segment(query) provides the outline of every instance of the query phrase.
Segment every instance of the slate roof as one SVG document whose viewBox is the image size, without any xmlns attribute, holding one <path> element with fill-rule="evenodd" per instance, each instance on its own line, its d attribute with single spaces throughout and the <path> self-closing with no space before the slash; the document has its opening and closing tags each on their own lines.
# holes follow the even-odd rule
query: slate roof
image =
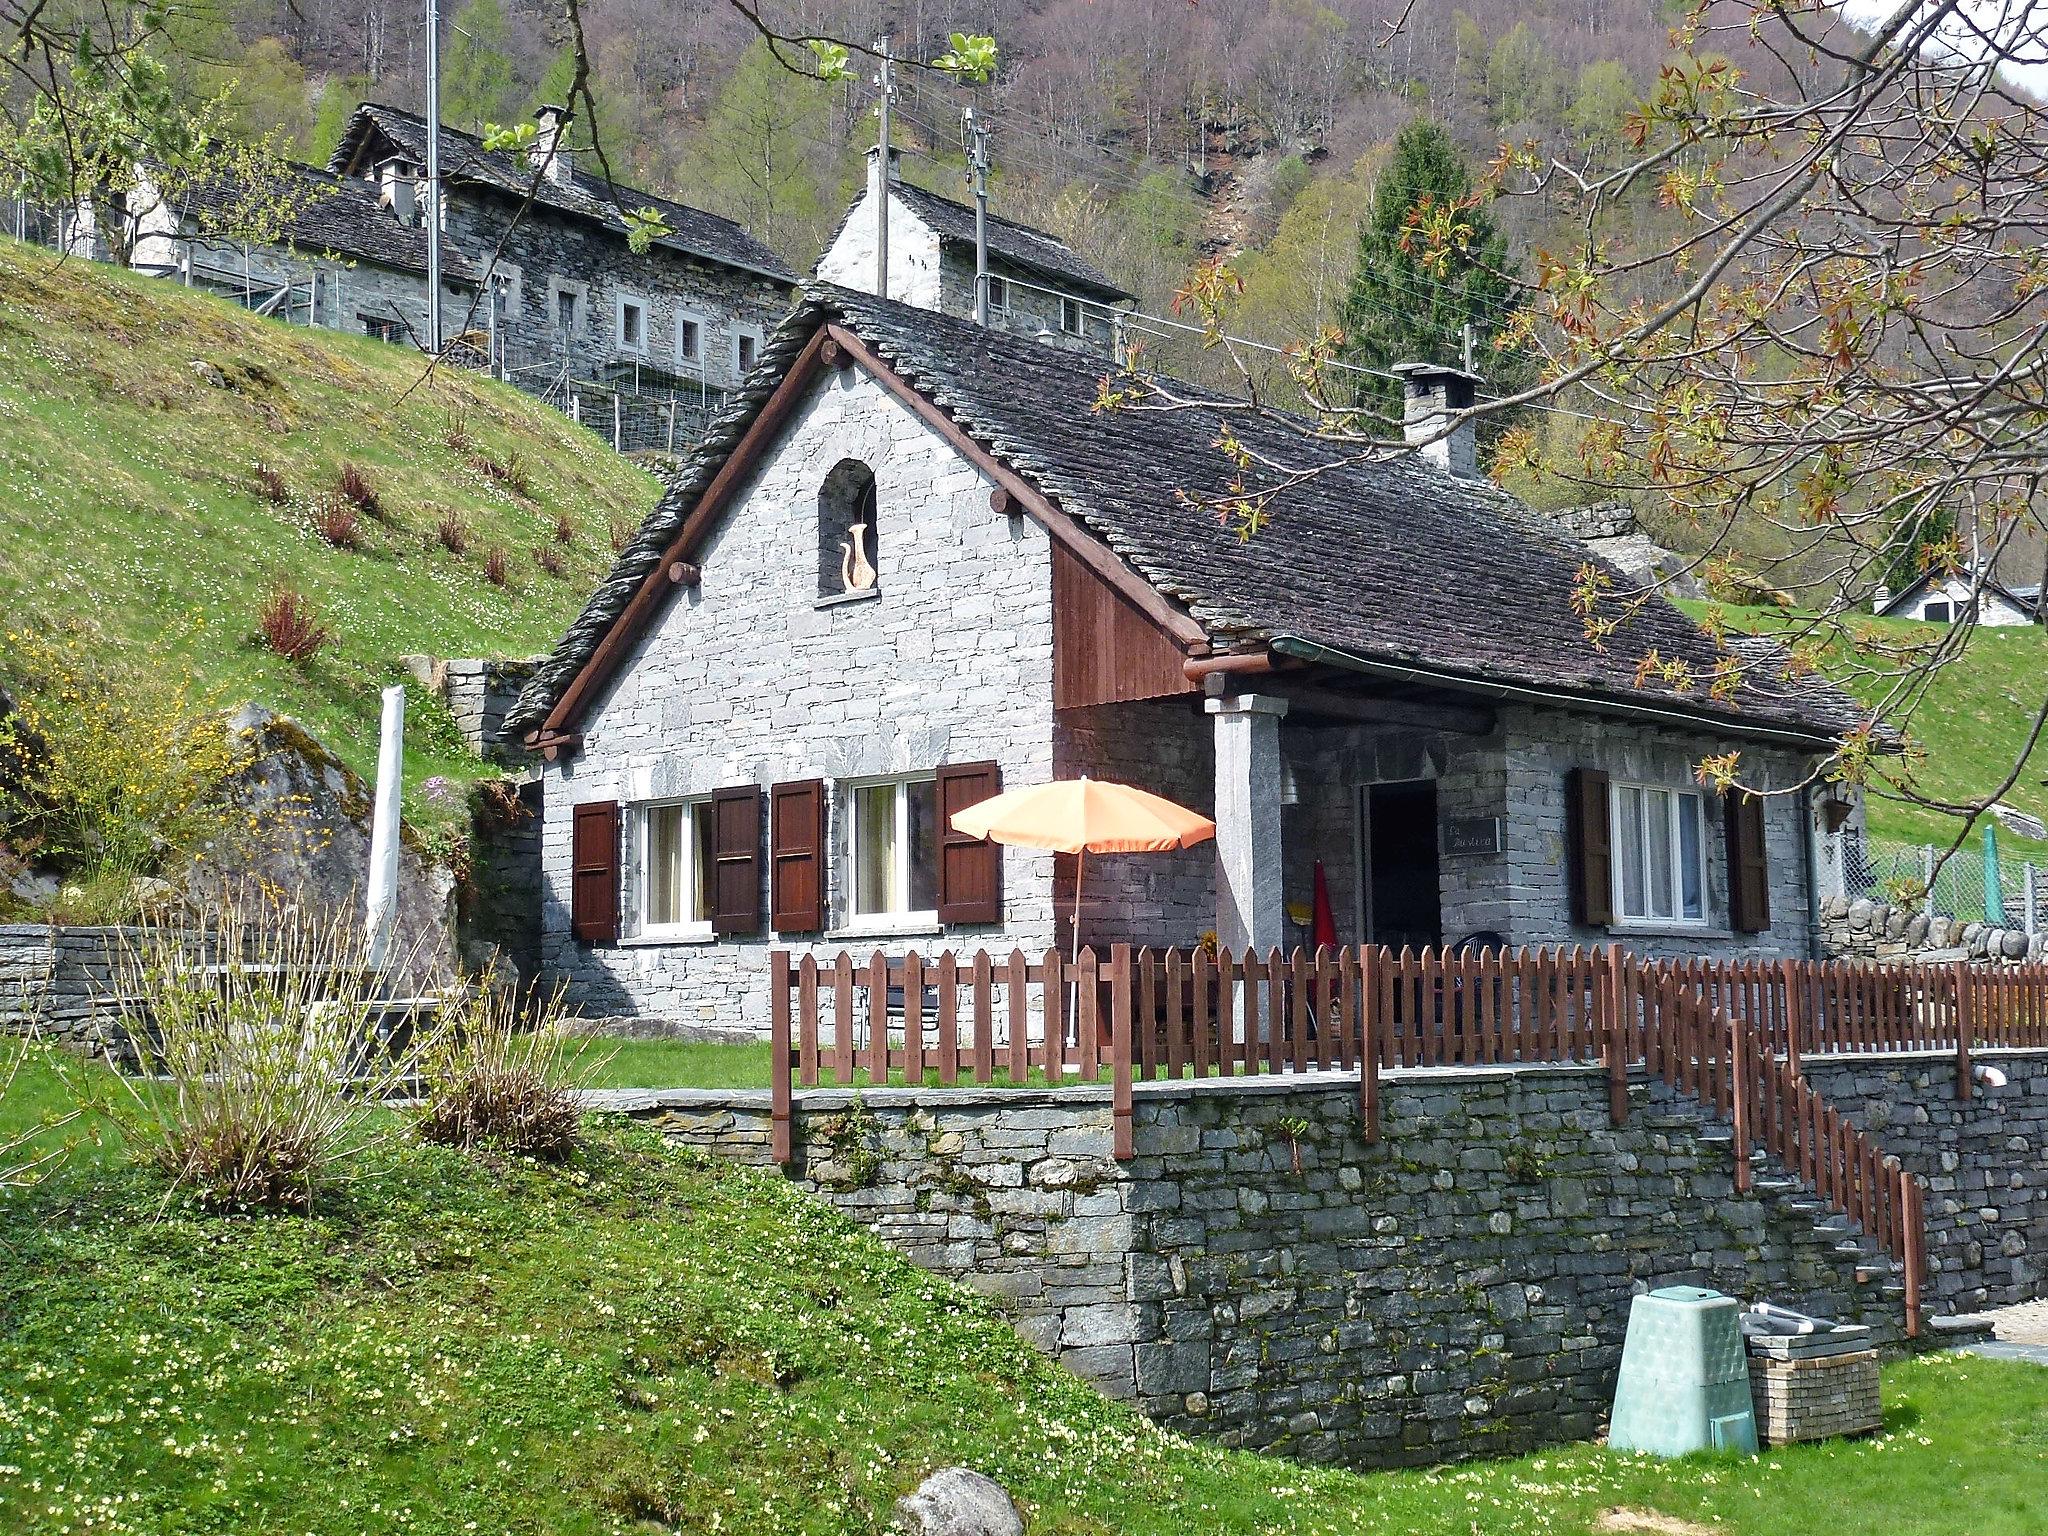
<svg viewBox="0 0 2048 1536">
<path fill-rule="evenodd" d="M 1982 589 L 2001 598 L 2017 609 L 2032 611 L 2038 601 L 2040 590 L 2039 584 L 2014 585 L 2003 583 L 1994 576 L 1986 574 L 1982 581 Z M 1891 597 L 1876 611 L 1878 616 L 1893 616 L 1915 599 L 1923 595 L 1944 572 L 1930 571 L 1924 573 Z M 1966 568 L 1959 568 L 1954 574 L 1966 578 L 1973 574 Z"/>
<path fill-rule="evenodd" d="M 843 323 L 983 446 L 1105 542 L 1156 589 L 1183 605 L 1222 650 L 1300 639 L 1371 663 L 1423 667 L 1479 686 L 1494 683 L 1670 709 L 1698 719 L 1832 736 L 1855 707 L 1837 696 L 1819 710 L 1804 697 L 1752 688 L 1728 704 L 1637 678 L 1637 664 L 1648 650 L 1707 674 L 1722 658 L 1707 634 L 1661 597 L 1648 602 L 1602 650 L 1590 645 L 1570 603 L 1586 548 L 1510 495 L 1413 458 L 1335 467 L 1269 504 L 1270 525 L 1247 541 L 1173 494 L 1223 495 L 1232 471 L 1214 442 L 1226 415 L 1241 441 L 1292 466 L 1334 461 L 1333 447 L 1306 441 L 1290 424 L 1253 417 L 1243 402 L 1184 389 L 1203 404 L 1183 411 L 1094 410 L 1103 362 L 836 286 L 813 283 L 685 468 L 681 484 L 662 500 L 513 710 L 510 724 L 536 726 L 600 642 L 812 332 L 828 319 Z"/>
<path fill-rule="evenodd" d="M 1131 301 L 1135 297 L 1050 233 L 991 214 L 987 217 L 987 237 L 991 255 L 1009 264 L 1039 274 L 1078 294 L 1113 301 Z M 900 181 L 892 183 L 892 193 L 938 235 L 942 243 L 974 245 L 975 215 L 973 208 L 922 188 Z"/>
<path fill-rule="evenodd" d="M 617 204 L 633 209 L 650 205 L 664 216 L 671 232 L 655 244 L 792 285 L 798 280 L 775 254 L 732 221 L 647 191 L 619 185 L 616 202 L 604 179 L 572 162 L 571 186 L 563 186 L 547 176 L 539 178 L 534 198 L 548 207 L 589 219 L 622 236 L 626 229 Z M 425 119 L 416 113 L 384 104 L 364 103 L 355 110 L 329 161 L 329 170 L 339 174 L 366 169 L 365 151 L 378 136 L 420 165 L 426 154 Z M 440 143 L 443 178 L 485 185 L 516 198 L 523 197 L 535 178 L 525 155 L 486 150 L 477 137 L 443 125 Z"/>
<path fill-rule="evenodd" d="M 425 273 L 427 261 L 425 229 L 404 224 L 380 203 L 376 186 L 301 164 L 287 163 L 280 174 L 291 179 L 291 191 L 305 194 L 285 235 L 302 255 L 334 254 L 398 270 Z M 167 202 L 171 211 L 195 225 L 208 218 L 231 218 L 236 201 L 245 195 L 246 188 L 222 176 L 187 183 Z M 463 255 L 443 242 L 444 275 L 448 281 L 475 283 L 475 271 Z"/>
</svg>

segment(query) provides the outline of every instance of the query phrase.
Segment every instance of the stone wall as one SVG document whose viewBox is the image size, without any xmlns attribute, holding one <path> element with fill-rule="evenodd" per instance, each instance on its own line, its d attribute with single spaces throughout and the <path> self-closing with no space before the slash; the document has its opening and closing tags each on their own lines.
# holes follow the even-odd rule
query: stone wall
<svg viewBox="0 0 2048 1536">
<path fill-rule="evenodd" d="M 1976 1083 L 1971 1100 L 1957 1099 L 1954 1056 L 1907 1053 L 1807 1058 L 1803 1070 L 1823 1097 L 1928 1183 L 1926 1206 L 1932 1311 L 1967 1313 L 2036 1299 L 2044 1294 L 2043 1270 L 2048 1267 L 2048 1054 L 2038 1051 L 1982 1050 L 1972 1060 L 2007 1078 L 2003 1086 Z"/>
<path fill-rule="evenodd" d="M 53 1041 L 86 1048 L 102 1040 L 98 1019 L 107 999 L 117 991 L 118 956 L 138 937 L 133 929 L 59 926 L 0 924 L 0 1034 L 20 1034 L 34 1028 Z"/>
<path fill-rule="evenodd" d="M 1037 523 L 991 510 L 988 481 L 871 377 L 851 371 L 824 379 L 788 428 L 784 445 L 707 540 L 699 587 L 677 593 L 630 662 L 587 714 L 581 753 L 546 767 L 544 969 L 570 983 L 573 1003 L 590 1015 L 638 1014 L 767 1030 L 769 934 L 746 940 L 675 939 L 643 932 L 639 865 L 644 829 L 636 807 L 737 786 L 823 778 L 831 788 L 827 862 L 830 931 L 812 941 L 820 953 L 938 947 L 1044 950 L 1053 940 L 1051 857 L 1026 849 L 1004 851 L 1003 925 L 939 928 L 856 920 L 851 913 L 848 783 L 992 758 L 1011 786 L 1044 781 L 1053 770 L 1051 543 Z M 610 799 L 623 805 L 622 944 L 593 948 L 569 937 L 569 843 L 574 805 Z M 828 471 L 846 457 L 865 462 L 877 478 L 878 584 L 865 596 L 819 595 L 819 494 Z"/>
<path fill-rule="evenodd" d="M 466 658 L 443 659 L 424 655 L 409 655 L 399 658 L 411 676 L 445 703 L 468 750 L 479 757 L 506 763 L 526 763 L 532 758 L 521 743 L 504 739 L 502 726 L 521 690 L 537 669 L 540 659 Z"/>
<path fill-rule="evenodd" d="M 1001 1299 L 1024 1337 L 1171 1427 L 1311 1459 L 1383 1466 L 1512 1451 L 1593 1434 L 1609 1403 L 1631 1296 L 1652 1286 L 1691 1282 L 1871 1324 L 1887 1344 L 1901 1339 L 1902 1302 L 1885 1274 L 1860 1269 L 1803 1195 L 1768 1182 L 1737 1196 L 1727 1136 L 1662 1084 L 1636 1076 L 1627 1123 L 1611 1125 L 1602 1069 L 1569 1067 L 1391 1071 L 1383 1080 L 1384 1139 L 1364 1144 L 1349 1075 L 1136 1086 L 1134 1160 L 1113 1162 L 1106 1090 L 810 1092 L 796 1106 L 797 1178 L 927 1265 Z M 2039 1241 L 2033 1197 L 2001 1196 L 1996 1219 L 1978 1205 L 2003 1178 L 2035 1188 L 2048 1135 L 2048 1077 L 2035 1058 L 2003 1093 L 1958 1106 L 1935 1060 L 1845 1064 L 1844 1093 L 1860 1084 L 1877 1134 L 1933 1182 L 1937 1295 L 1961 1305 L 2026 1290 Z M 620 1093 L 602 1096 L 680 1142 L 759 1164 L 769 1159 L 766 1093 Z"/>
<path fill-rule="evenodd" d="M 2048 935 L 1993 927 L 1869 900 L 1834 896 L 1822 901 L 1820 936 L 1823 953 L 1830 958 L 1900 960 L 1937 963 L 1970 962 L 2005 966 L 2041 960 L 2048 951 Z"/>
</svg>

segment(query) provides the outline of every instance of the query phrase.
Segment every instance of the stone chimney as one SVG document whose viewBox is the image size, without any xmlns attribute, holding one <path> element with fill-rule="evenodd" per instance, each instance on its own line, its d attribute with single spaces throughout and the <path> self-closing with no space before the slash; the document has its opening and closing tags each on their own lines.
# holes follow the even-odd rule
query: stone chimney
<svg viewBox="0 0 2048 1536">
<path fill-rule="evenodd" d="M 1403 387 L 1403 427 L 1407 442 L 1418 443 L 1438 432 L 1447 416 L 1470 408 L 1483 381 L 1479 375 L 1448 365 L 1413 362 L 1395 364 L 1392 371 L 1401 379 Z M 1470 420 L 1457 425 L 1448 435 L 1428 443 L 1419 450 L 1424 458 L 1461 476 L 1474 477 L 1478 474 L 1475 430 Z"/>
<path fill-rule="evenodd" d="M 567 108 L 551 104 L 539 107 L 533 115 L 539 128 L 535 140 L 529 151 L 530 163 L 534 169 L 542 170 L 549 181 L 566 188 L 573 185 L 572 157 L 564 142 L 571 116 Z"/>
<path fill-rule="evenodd" d="M 867 189 L 871 197 L 879 191 L 880 180 L 877 169 L 880 162 L 880 147 L 871 147 L 866 151 L 867 169 Z M 901 182 L 900 165 L 901 150 L 892 145 L 889 152 L 888 163 L 889 180 L 892 184 Z"/>
<path fill-rule="evenodd" d="M 411 226 L 418 222 L 417 190 L 417 167 L 401 157 L 391 157 L 376 165 L 379 204 L 392 212 L 400 224 Z"/>
</svg>

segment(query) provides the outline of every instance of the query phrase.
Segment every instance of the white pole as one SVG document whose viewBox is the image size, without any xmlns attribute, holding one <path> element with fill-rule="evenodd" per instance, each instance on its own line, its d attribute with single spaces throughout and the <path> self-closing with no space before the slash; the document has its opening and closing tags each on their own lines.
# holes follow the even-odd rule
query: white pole
<svg viewBox="0 0 2048 1536">
<path fill-rule="evenodd" d="M 426 121 L 427 245 L 428 327 L 431 355 L 438 356 L 442 342 L 440 219 L 440 178 L 438 141 L 439 119 L 438 0 L 426 0 Z"/>
<path fill-rule="evenodd" d="M 879 40 L 880 67 L 878 80 L 879 96 L 877 231 L 877 296 L 888 298 L 889 274 L 888 232 L 890 199 L 890 154 L 892 131 L 893 70 L 892 37 L 885 33 Z"/>
<path fill-rule="evenodd" d="M 380 746 L 375 794 L 365 917 L 366 964 L 371 971 L 382 971 L 388 962 L 397 901 L 401 806 L 404 687 L 393 686 L 383 689 Z"/>
<path fill-rule="evenodd" d="M 978 122 L 971 107 L 965 113 L 969 150 L 969 164 L 973 177 L 973 193 L 975 200 L 976 280 L 976 321 L 981 326 L 987 328 L 989 287 L 987 233 L 986 223 L 988 202 L 987 175 L 989 167 L 987 149 L 987 131 Z"/>
</svg>

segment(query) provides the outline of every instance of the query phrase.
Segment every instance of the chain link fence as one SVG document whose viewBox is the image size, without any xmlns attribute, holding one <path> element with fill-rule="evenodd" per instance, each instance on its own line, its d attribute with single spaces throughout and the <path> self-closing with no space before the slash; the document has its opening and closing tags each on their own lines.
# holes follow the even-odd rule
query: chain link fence
<svg viewBox="0 0 2048 1536">
<path fill-rule="evenodd" d="M 2048 853 L 2038 859 L 2000 849 L 1992 862 L 1981 847 L 1966 847 L 1944 856 L 1941 847 L 1865 837 L 1851 836 L 1845 845 L 1844 886 L 1846 896 L 1915 909 L 1965 922 L 1989 922 L 1995 926 L 2035 933 L 2048 923 Z"/>
</svg>

